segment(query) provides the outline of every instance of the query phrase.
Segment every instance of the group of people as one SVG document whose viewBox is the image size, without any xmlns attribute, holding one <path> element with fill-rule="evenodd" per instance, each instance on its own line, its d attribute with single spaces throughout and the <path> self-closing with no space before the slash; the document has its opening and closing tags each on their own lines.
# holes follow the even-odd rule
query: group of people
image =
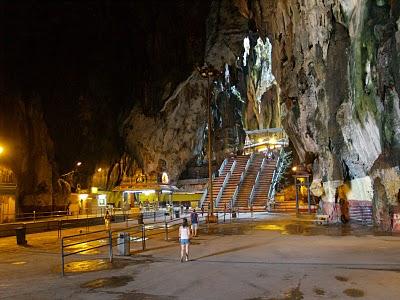
<svg viewBox="0 0 400 300">
<path fill-rule="evenodd" d="M 191 228 L 190 230 L 189 224 L 187 218 L 183 218 L 183 222 L 179 229 L 179 238 L 181 247 L 181 251 L 180 255 L 181 259 L 181 262 L 190 260 L 189 259 L 189 248 L 190 240 L 191 236 L 196 237 L 197 237 L 198 226 L 199 222 L 199 218 L 197 213 L 195 209 L 194 208 L 192 212 L 190 215 L 191 224 Z"/>
</svg>

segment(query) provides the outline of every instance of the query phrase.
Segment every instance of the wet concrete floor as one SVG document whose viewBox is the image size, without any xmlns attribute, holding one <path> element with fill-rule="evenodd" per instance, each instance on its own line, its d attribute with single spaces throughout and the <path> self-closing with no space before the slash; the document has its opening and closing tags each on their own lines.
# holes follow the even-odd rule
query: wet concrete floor
<svg viewBox="0 0 400 300">
<path fill-rule="evenodd" d="M 147 241 L 148 250 L 144 252 L 136 251 L 137 243 L 131 243 L 132 251 L 130 257 L 114 257 L 113 263 L 109 263 L 105 251 L 78 254 L 70 257 L 66 264 L 67 277 L 59 277 L 59 252 L 54 254 L 36 250 L 34 241 L 31 248 L 16 248 L 24 251 L 7 254 L 7 259 L 2 261 L 0 255 L 0 266 L 13 277 L 0 274 L 0 299 L 32 299 L 32 295 L 38 295 L 40 299 L 147 299 L 154 300 L 187 299 L 260 299 L 274 300 L 303 299 L 395 299 L 400 293 L 400 259 L 398 255 L 399 237 L 381 233 L 373 228 L 352 224 L 333 226 L 314 225 L 309 218 L 282 218 L 278 219 L 201 226 L 200 237 L 192 239 L 190 250 L 191 262 L 179 263 L 179 246 L 176 233 L 171 233 L 169 241 L 165 241 L 163 235 Z M 83 246 L 72 250 L 85 250 L 91 247 Z"/>
</svg>

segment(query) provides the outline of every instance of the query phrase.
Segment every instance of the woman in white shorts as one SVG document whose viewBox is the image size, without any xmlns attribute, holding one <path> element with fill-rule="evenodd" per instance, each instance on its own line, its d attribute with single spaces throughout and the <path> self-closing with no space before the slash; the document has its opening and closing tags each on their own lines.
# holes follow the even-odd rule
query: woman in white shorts
<svg viewBox="0 0 400 300">
<path fill-rule="evenodd" d="M 181 226 L 179 228 L 179 236 L 181 247 L 181 262 L 185 261 L 184 260 L 184 252 L 185 254 L 185 260 L 188 261 L 189 259 L 189 245 L 190 235 L 190 231 L 187 219 L 185 218 L 183 218 L 183 222 Z"/>
</svg>

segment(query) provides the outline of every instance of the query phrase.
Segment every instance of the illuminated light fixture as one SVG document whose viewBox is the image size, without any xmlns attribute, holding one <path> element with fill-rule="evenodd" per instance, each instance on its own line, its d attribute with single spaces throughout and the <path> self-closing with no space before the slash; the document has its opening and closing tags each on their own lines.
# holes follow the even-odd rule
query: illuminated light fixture
<svg viewBox="0 0 400 300">
<path fill-rule="evenodd" d="M 79 194 L 79 200 L 86 200 L 88 198 L 88 194 Z"/>
<path fill-rule="evenodd" d="M 273 137 L 272 137 L 269 142 L 271 144 L 275 144 L 276 143 L 276 139 Z"/>
<path fill-rule="evenodd" d="M 1 155 L 4 151 L 4 147 L 0 146 L 0 153 Z"/>
<path fill-rule="evenodd" d="M 147 190 L 143 191 L 143 194 L 147 196 L 148 195 L 156 193 L 155 192 L 155 190 Z"/>
<path fill-rule="evenodd" d="M 102 194 L 98 195 L 97 200 L 98 198 L 98 206 L 106 206 L 106 196 L 105 194 Z"/>
<path fill-rule="evenodd" d="M 78 161 L 76 164 L 77 167 L 78 165 L 78 167 L 82 165 L 82 162 Z"/>
<path fill-rule="evenodd" d="M 161 180 L 163 184 L 168 184 L 169 182 L 169 178 L 167 173 L 165 171 L 164 173 L 163 171 Z"/>
<path fill-rule="evenodd" d="M 98 168 L 97 171 L 97 172 L 101 172 L 102 170 L 102 168 Z"/>
<path fill-rule="evenodd" d="M 295 166 L 296 167 L 292 167 L 292 171 L 297 171 L 297 167 Z"/>
<path fill-rule="evenodd" d="M 263 138 L 259 138 L 258 141 L 260 143 L 262 143 L 264 141 Z"/>
<path fill-rule="evenodd" d="M 91 193 L 95 194 L 98 193 L 98 187 L 91 187 Z"/>
</svg>

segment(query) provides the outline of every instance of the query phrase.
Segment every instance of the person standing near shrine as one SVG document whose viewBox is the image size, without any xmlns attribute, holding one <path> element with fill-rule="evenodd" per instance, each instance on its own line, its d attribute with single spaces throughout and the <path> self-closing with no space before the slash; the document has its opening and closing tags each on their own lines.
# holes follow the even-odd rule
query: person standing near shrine
<svg viewBox="0 0 400 300">
<path fill-rule="evenodd" d="M 111 216 L 108 210 L 107 210 L 105 215 L 104 217 L 106 230 L 110 230 L 111 228 Z"/>
<path fill-rule="evenodd" d="M 191 224 L 192 234 L 195 238 L 197 235 L 198 226 L 199 220 L 198 215 L 195 209 L 194 208 L 190 216 L 191 218 Z"/>
</svg>

